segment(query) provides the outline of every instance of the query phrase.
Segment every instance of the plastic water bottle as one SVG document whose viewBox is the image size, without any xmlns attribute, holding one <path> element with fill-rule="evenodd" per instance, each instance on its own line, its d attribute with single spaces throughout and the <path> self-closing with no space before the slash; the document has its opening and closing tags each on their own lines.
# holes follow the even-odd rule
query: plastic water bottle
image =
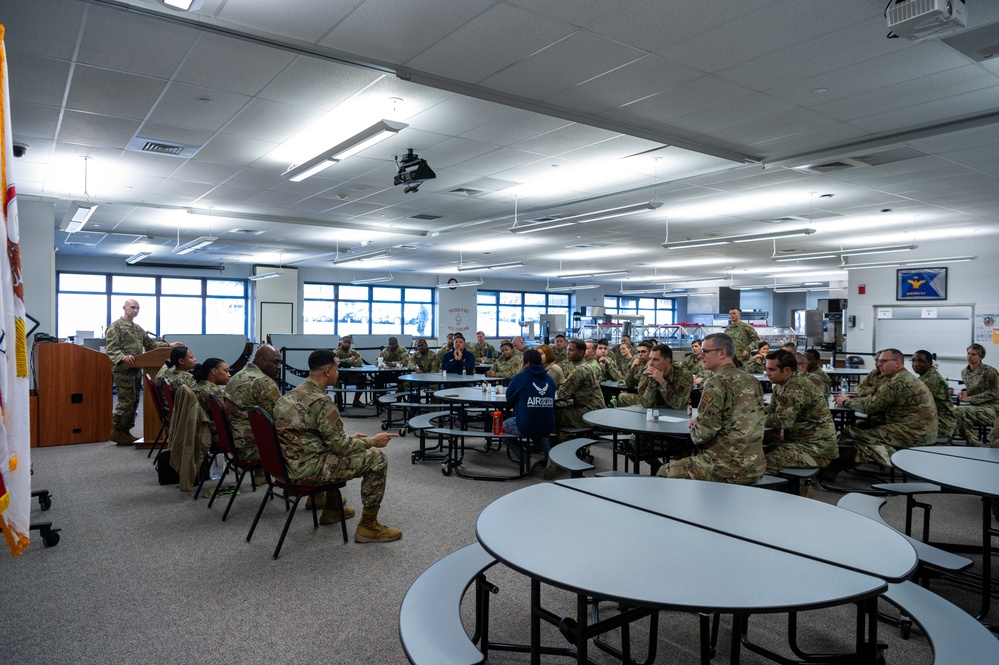
<svg viewBox="0 0 999 665">
<path fill-rule="evenodd" d="M 839 387 L 840 393 L 845 394 L 849 392 L 849 380 L 845 377 L 841 379 Z"/>
<path fill-rule="evenodd" d="M 616 396 L 615 396 L 611 398 L 610 403 L 610 408 L 617 408 L 618 406 L 618 401 Z"/>
</svg>

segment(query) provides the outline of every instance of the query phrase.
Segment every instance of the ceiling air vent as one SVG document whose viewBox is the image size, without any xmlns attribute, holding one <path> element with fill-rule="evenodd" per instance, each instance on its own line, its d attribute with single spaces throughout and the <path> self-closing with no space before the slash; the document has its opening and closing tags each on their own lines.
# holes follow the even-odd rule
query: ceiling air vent
<svg viewBox="0 0 999 665">
<path fill-rule="evenodd" d="M 230 231 L 230 233 L 248 235 L 261 235 L 265 232 L 261 230 L 247 229 L 238 228 Z"/>
<path fill-rule="evenodd" d="M 482 190 L 474 189 L 467 187 L 459 187 L 449 191 L 450 194 L 454 194 L 459 196 L 472 197 L 477 196 L 485 192 Z"/>
<path fill-rule="evenodd" d="M 194 146 L 159 140 L 150 139 L 139 137 L 134 137 L 125 148 L 129 151 L 187 158 L 193 156 L 198 150 L 200 146 Z"/>
<path fill-rule="evenodd" d="M 425 213 L 421 213 L 405 217 L 408 219 L 411 219 L 425 221 L 433 221 L 442 217 L 439 215 L 434 215 Z"/>
</svg>

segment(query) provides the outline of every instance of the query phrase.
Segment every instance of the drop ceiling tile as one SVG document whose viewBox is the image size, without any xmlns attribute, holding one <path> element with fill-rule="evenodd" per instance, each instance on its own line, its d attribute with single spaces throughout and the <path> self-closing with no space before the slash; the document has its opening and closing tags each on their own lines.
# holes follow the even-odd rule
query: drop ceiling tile
<svg viewBox="0 0 999 665">
<path fill-rule="evenodd" d="M 137 173 L 151 176 L 168 177 L 184 164 L 184 160 L 173 156 L 125 151 L 111 169 L 116 172 L 125 173 Z"/>
<path fill-rule="evenodd" d="M 780 161 L 792 155 L 799 155 L 806 154 L 817 146 L 841 145 L 859 140 L 868 136 L 863 130 L 841 123 L 836 123 L 817 129 L 750 144 L 745 151 L 749 154 L 772 161 Z"/>
<path fill-rule="evenodd" d="M 497 4 L 439 41 L 405 64 L 417 70 L 434 72 L 438 76 L 465 81 L 476 82 L 566 37 L 574 31 L 571 27 L 554 20 L 544 18 L 505 4 Z"/>
<path fill-rule="evenodd" d="M 173 176 L 183 180 L 217 185 L 227 180 L 241 170 L 239 166 L 215 163 L 203 161 L 188 160 L 184 163 L 174 172 Z"/>
<path fill-rule="evenodd" d="M 184 201 L 178 205 L 189 205 L 207 193 L 213 186 L 209 184 L 194 182 L 188 182 L 176 179 L 169 179 L 160 184 L 153 193 L 157 197 L 169 197 L 174 200 L 179 201 Z"/>
<path fill-rule="evenodd" d="M 650 123 L 661 123 L 721 104 L 749 96 L 753 92 L 744 87 L 713 76 L 704 76 L 679 84 L 664 92 L 636 102 L 630 103 L 600 114 L 607 118 L 626 122 L 634 120 Z"/>
<path fill-rule="evenodd" d="M 557 155 L 614 138 L 619 134 L 605 130 L 580 124 L 573 124 L 533 138 L 517 142 L 511 146 L 517 149 L 547 155 Z"/>
<path fill-rule="evenodd" d="M 210 207 L 214 206 L 225 207 L 235 204 L 243 203 L 260 193 L 258 190 L 248 188 L 230 187 L 224 185 L 215 188 L 197 200 L 195 204 L 199 207 Z M 206 221 L 210 221 L 210 217 L 205 217 Z"/>
<path fill-rule="evenodd" d="M 8 71 L 16 74 L 9 81 L 11 97 L 20 101 L 53 106 L 61 105 L 69 77 L 70 63 L 19 51 L 8 50 Z M 17 76 L 16 72 L 31 72 L 26 76 Z"/>
<path fill-rule="evenodd" d="M 145 123 L 140 127 L 139 136 L 146 139 L 176 143 L 193 146 L 201 146 L 211 139 L 213 135 L 211 132 L 169 126 L 150 123 Z"/>
<path fill-rule="evenodd" d="M 11 105 L 11 123 L 15 140 L 25 140 L 35 137 L 46 139 L 54 139 L 59 121 L 59 108 L 14 100 Z"/>
<path fill-rule="evenodd" d="M 20 51 L 68 61 L 72 58 L 78 38 L 81 20 L 85 13 L 94 8 L 80 3 L 68 3 L 40 2 L 36 0 L 5 0 L 3 21 L 7 27 L 4 37 L 5 44 L 8 51 Z"/>
<path fill-rule="evenodd" d="M 739 126 L 751 121 L 756 121 L 797 110 L 797 106 L 764 94 L 754 93 L 745 97 L 707 109 L 673 119 L 668 124 L 696 134 L 711 134 L 721 130 Z"/>
<path fill-rule="evenodd" d="M 175 78 L 179 82 L 201 87 L 232 92 L 252 96 L 256 94 L 296 58 L 293 54 L 244 41 L 212 34 L 205 33 L 200 36 Z"/>
<path fill-rule="evenodd" d="M 297 3 L 292 9 L 276 12 L 272 0 L 243 0 L 237 3 L 227 2 L 216 17 L 222 21 L 251 28 L 258 31 L 314 43 L 347 15 L 356 4 L 356 0 L 325 0 L 321 2 Z"/>
<path fill-rule="evenodd" d="M 164 88 L 165 81 L 157 79 L 86 66 L 78 65 L 74 70 L 72 81 L 66 103 L 67 108 L 79 111 L 141 120 L 147 116 Z M 124 96 L 118 91 L 128 91 Z"/>
<path fill-rule="evenodd" d="M 260 92 L 259 97 L 273 101 L 325 111 L 332 109 L 382 77 L 382 73 L 310 57 L 300 56 L 277 76 Z"/>
<path fill-rule="evenodd" d="M 450 166 L 452 170 L 462 173 L 472 174 L 480 176 L 487 176 L 500 171 L 505 171 L 537 160 L 545 156 L 540 154 L 507 148 L 501 148 Z"/>
<path fill-rule="evenodd" d="M 296 202 L 303 198 L 296 193 L 272 191 L 264 191 L 247 200 L 247 202 L 256 205 L 277 208 L 283 208 Z"/>
<path fill-rule="evenodd" d="M 481 126 L 486 126 L 514 113 L 510 107 L 487 101 L 457 95 L 453 96 L 407 119 L 410 126 L 421 130 L 451 136 L 462 134 Z"/>
<path fill-rule="evenodd" d="M 79 62 L 104 68 L 164 79 L 170 78 L 198 36 L 196 32 L 171 22 L 145 16 L 130 14 L 119 10 L 90 5 L 83 38 L 80 44 Z M 130 57 L 126 54 L 142 53 L 142 57 Z"/>
<path fill-rule="evenodd" d="M 618 0 L 612 4 L 601 0 L 511 0 L 511 4 L 517 5 L 524 9 L 581 27 L 587 27 L 612 17 L 631 5 L 635 4 L 638 0 Z"/>
<path fill-rule="evenodd" d="M 522 110 L 517 110 L 459 135 L 464 138 L 500 145 L 508 145 L 519 141 L 526 140 L 553 130 L 573 124 L 571 121 Z"/>
<path fill-rule="evenodd" d="M 706 11 L 703 3 L 698 0 L 675 0 L 667 5 L 658 0 L 641 0 L 630 5 L 606 20 L 589 27 L 591 31 L 651 52 L 661 49 L 664 44 L 674 43 L 750 14 L 760 4 L 729 0 L 713 3 L 710 11 Z M 683 20 L 676 20 L 679 15 L 683 16 Z"/>
<path fill-rule="evenodd" d="M 88 145 L 118 148 L 124 148 L 135 134 L 139 126 L 138 121 L 119 118 L 102 115 L 72 111 L 66 111 L 63 116 L 59 134 L 59 140 Z"/>
<path fill-rule="evenodd" d="M 244 138 L 276 142 L 280 143 L 290 138 L 318 119 L 322 114 L 316 110 L 298 107 L 258 98 L 250 101 L 224 129 L 224 133 Z"/>
<path fill-rule="evenodd" d="M 717 131 L 712 133 L 713 138 L 732 141 L 739 144 L 742 148 L 760 142 L 820 129 L 836 123 L 832 120 L 812 111 L 804 109 L 797 109 L 789 112 L 761 119 L 734 127 Z"/>
<path fill-rule="evenodd" d="M 266 190 L 281 183 L 283 180 L 279 175 L 271 171 L 255 168 L 243 168 L 229 179 L 225 181 L 228 186 L 251 187 L 259 190 Z"/>
<path fill-rule="evenodd" d="M 483 86 L 530 98 L 545 98 L 559 91 L 609 72 L 632 62 L 638 61 L 647 54 L 639 50 L 590 33 L 579 32 L 559 41 L 500 71 L 480 82 Z"/>
<path fill-rule="evenodd" d="M 869 132 L 875 133 L 903 127 L 914 127 L 938 123 L 947 119 L 995 110 L 999 86 L 993 87 L 920 104 L 906 108 L 873 115 L 851 121 L 851 125 Z"/>
<path fill-rule="evenodd" d="M 193 159 L 201 161 L 208 161 L 226 164 L 234 164 L 238 165 L 253 164 L 259 160 L 264 160 L 279 144 L 266 141 L 258 141 L 225 134 L 217 134 L 194 155 Z"/>
<path fill-rule="evenodd" d="M 160 124 L 214 132 L 218 131 L 236 115 L 252 99 L 246 96 L 179 83 L 171 83 L 149 117 L 148 121 Z"/>
<path fill-rule="evenodd" d="M 493 4 L 492 0 L 435 0 L 430 8 L 427 2 L 400 3 L 394 0 L 366 0 L 319 42 L 322 46 L 387 63 L 403 63 L 434 44 Z M 370 39 L 371 34 L 377 34 L 379 39 Z"/>
</svg>

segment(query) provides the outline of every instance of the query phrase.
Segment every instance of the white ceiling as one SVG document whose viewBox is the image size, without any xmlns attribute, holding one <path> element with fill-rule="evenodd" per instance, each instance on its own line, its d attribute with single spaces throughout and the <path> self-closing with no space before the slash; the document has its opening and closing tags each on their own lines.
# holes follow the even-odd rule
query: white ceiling
<svg viewBox="0 0 999 665">
<path fill-rule="evenodd" d="M 527 265 L 486 274 L 541 280 L 565 271 L 628 269 L 628 275 L 572 281 L 647 284 L 653 275 L 757 283 L 785 273 L 790 281 L 846 279 L 834 260 L 775 265 L 772 254 L 913 242 L 924 249 L 943 239 L 974 239 L 999 232 L 999 58 L 978 61 L 942 40 L 887 39 L 883 0 L 714 0 L 502 0 L 282 0 L 206 0 L 198 14 L 176 13 L 153 1 L 5 0 L 0 15 L 6 30 L 14 138 L 31 148 L 11 169 L 21 198 L 57 202 L 57 226 L 70 201 L 88 196 L 101 204 L 83 233 L 56 233 L 59 253 L 125 257 L 145 248 L 153 260 L 328 266 L 337 251 L 395 247 L 393 259 L 350 266 L 364 270 L 454 275 L 456 265 L 524 260 Z M 298 184 L 282 179 L 282 172 L 383 117 L 409 124 L 401 133 Z M 516 204 L 519 221 L 584 213 L 653 200 L 665 205 L 648 213 L 531 234 L 510 234 Z M 667 252 L 662 241 L 807 227 L 817 233 L 794 239 Z M 969 30 L 959 37 L 999 52 L 999 3 L 968 0 Z M 395 156 L 409 147 L 427 160 L 439 176 L 412 194 L 392 185 Z M 140 138 L 191 145 L 190 158 L 134 152 L 126 148 Z M 876 154 L 881 165 L 846 160 L 851 167 L 818 175 L 794 168 Z M 183 258 L 170 254 L 179 234 L 182 242 L 211 233 L 221 240 Z"/>
</svg>

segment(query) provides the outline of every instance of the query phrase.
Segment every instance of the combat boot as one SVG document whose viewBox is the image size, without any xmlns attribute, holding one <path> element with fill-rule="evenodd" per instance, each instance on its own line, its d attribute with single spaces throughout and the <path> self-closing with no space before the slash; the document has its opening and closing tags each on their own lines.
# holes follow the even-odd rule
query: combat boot
<svg viewBox="0 0 999 665">
<path fill-rule="evenodd" d="M 356 529 L 354 538 L 356 543 L 375 543 L 388 542 L 400 539 L 402 535 L 401 530 L 389 528 L 377 522 L 378 508 L 371 508 L 365 507 L 362 512 L 362 517 Z"/>
<path fill-rule="evenodd" d="M 128 446 L 134 444 L 135 439 L 131 438 L 129 434 L 118 427 L 114 427 L 109 436 L 109 440 L 121 446 Z"/>
<path fill-rule="evenodd" d="M 319 518 L 320 524 L 325 525 L 335 524 L 340 522 L 340 512 L 335 506 L 335 501 L 333 501 L 333 505 L 328 505 L 323 510 Z M 345 518 L 348 519 L 352 518 L 355 514 L 355 509 L 345 506 L 343 509 Z"/>
</svg>

